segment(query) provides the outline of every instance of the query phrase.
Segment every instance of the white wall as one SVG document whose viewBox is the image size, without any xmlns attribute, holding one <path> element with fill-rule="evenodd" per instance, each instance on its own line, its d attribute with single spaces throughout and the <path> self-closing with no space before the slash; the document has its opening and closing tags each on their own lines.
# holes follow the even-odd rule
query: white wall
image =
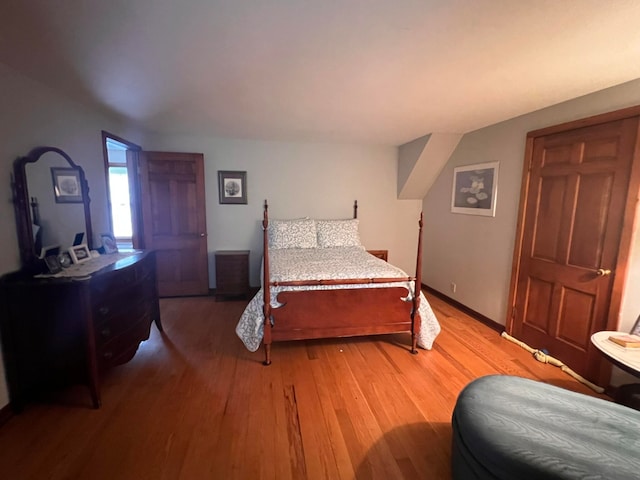
<svg viewBox="0 0 640 480">
<path fill-rule="evenodd" d="M 210 286 L 215 287 L 213 252 L 220 249 L 249 249 L 251 253 L 251 284 L 258 287 L 262 249 L 262 207 L 264 200 L 268 199 L 270 218 L 293 218 L 303 216 L 318 218 L 351 218 L 354 199 L 358 199 L 361 240 L 368 249 L 389 249 L 389 261 L 409 272 L 414 272 L 418 229 L 417 223 L 421 205 L 420 200 L 397 200 L 397 148 L 326 144 L 302 144 L 279 142 L 218 139 L 212 137 L 172 136 L 167 137 L 149 137 L 143 146 L 147 150 L 181 151 L 203 153 L 205 160 L 206 196 Z M 247 172 L 248 205 L 220 205 L 218 200 L 217 170 L 238 170 Z"/>
<path fill-rule="evenodd" d="M 636 80 L 547 108 L 466 134 L 462 139 L 444 169 L 423 201 L 423 208 L 426 220 L 424 266 L 425 283 L 500 324 L 506 324 L 508 296 L 517 220 L 526 135 L 529 131 L 565 122 L 640 104 L 640 80 Z M 453 167 L 490 161 L 500 161 L 496 218 L 450 213 Z M 639 238 L 636 234 L 626 289 L 621 310 L 619 330 L 629 330 L 640 313 L 640 258 Z M 457 283 L 457 290 L 454 294 L 450 288 L 451 281 Z"/>
<path fill-rule="evenodd" d="M 18 269 L 20 262 L 11 187 L 11 175 L 13 162 L 17 157 L 25 155 L 35 146 L 53 146 L 61 148 L 79 165 L 85 170 L 90 189 L 93 230 L 96 234 L 107 230 L 106 187 L 101 142 L 101 130 L 107 130 L 135 141 L 139 139 L 137 133 L 125 129 L 116 122 L 66 99 L 48 88 L 21 75 L 0 63 L 0 139 L 0 214 L 2 225 L 0 232 L 0 275 Z M 4 380 L 4 366 L 0 361 L 0 408 L 8 404 L 8 394 Z"/>
</svg>

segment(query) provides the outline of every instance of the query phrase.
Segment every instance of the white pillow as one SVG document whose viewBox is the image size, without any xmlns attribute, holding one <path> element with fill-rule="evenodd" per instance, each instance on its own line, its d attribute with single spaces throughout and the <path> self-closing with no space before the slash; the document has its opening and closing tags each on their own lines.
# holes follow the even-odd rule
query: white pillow
<svg viewBox="0 0 640 480">
<path fill-rule="evenodd" d="M 295 219 L 293 220 L 269 220 L 268 231 L 268 236 L 269 248 L 275 249 L 294 248 L 317 248 L 317 234 L 315 221 L 311 219 Z"/>
<path fill-rule="evenodd" d="M 316 220 L 316 225 L 318 241 L 318 247 L 322 248 L 354 246 L 361 246 L 361 243 L 358 228 L 358 219 L 350 219 L 348 220 Z"/>
</svg>

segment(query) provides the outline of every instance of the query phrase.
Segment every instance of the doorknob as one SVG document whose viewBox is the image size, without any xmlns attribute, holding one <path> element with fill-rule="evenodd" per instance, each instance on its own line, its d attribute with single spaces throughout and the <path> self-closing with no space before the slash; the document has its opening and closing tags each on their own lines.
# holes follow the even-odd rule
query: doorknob
<svg viewBox="0 0 640 480">
<path fill-rule="evenodd" d="M 596 275 L 599 276 L 608 276 L 612 273 L 610 269 L 603 269 L 601 268 L 596 271 Z"/>
<path fill-rule="evenodd" d="M 204 237 L 205 235 L 205 233 L 200 233 L 200 237 Z"/>
</svg>

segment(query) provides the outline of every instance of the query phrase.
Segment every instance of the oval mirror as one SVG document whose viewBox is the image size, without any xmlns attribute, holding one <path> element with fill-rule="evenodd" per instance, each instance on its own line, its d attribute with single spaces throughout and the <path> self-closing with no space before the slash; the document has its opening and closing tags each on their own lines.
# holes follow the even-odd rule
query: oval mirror
<svg viewBox="0 0 640 480">
<path fill-rule="evenodd" d="M 14 164 L 15 205 L 22 264 L 24 268 L 33 269 L 42 265 L 41 259 L 47 250 L 51 252 L 57 248 L 63 252 L 79 240 L 92 248 L 92 235 L 89 203 L 89 190 L 83 169 L 74 163 L 66 153 L 56 147 L 38 147 L 30 152 L 27 156 L 18 158 Z"/>
</svg>

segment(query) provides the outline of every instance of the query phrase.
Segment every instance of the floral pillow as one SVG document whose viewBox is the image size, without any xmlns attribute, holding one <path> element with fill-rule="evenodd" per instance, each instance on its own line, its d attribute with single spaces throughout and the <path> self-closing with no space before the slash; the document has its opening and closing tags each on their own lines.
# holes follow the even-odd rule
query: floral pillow
<svg viewBox="0 0 640 480">
<path fill-rule="evenodd" d="M 275 249 L 294 248 L 317 248 L 317 234 L 315 221 L 311 219 L 295 219 L 293 220 L 270 220 L 268 227 L 268 238 L 269 248 Z"/>
<path fill-rule="evenodd" d="M 350 219 L 348 220 L 316 220 L 317 237 L 318 247 L 322 248 L 354 246 L 361 246 L 361 243 L 358 228 L 358 219 Z"/>
</svg>

